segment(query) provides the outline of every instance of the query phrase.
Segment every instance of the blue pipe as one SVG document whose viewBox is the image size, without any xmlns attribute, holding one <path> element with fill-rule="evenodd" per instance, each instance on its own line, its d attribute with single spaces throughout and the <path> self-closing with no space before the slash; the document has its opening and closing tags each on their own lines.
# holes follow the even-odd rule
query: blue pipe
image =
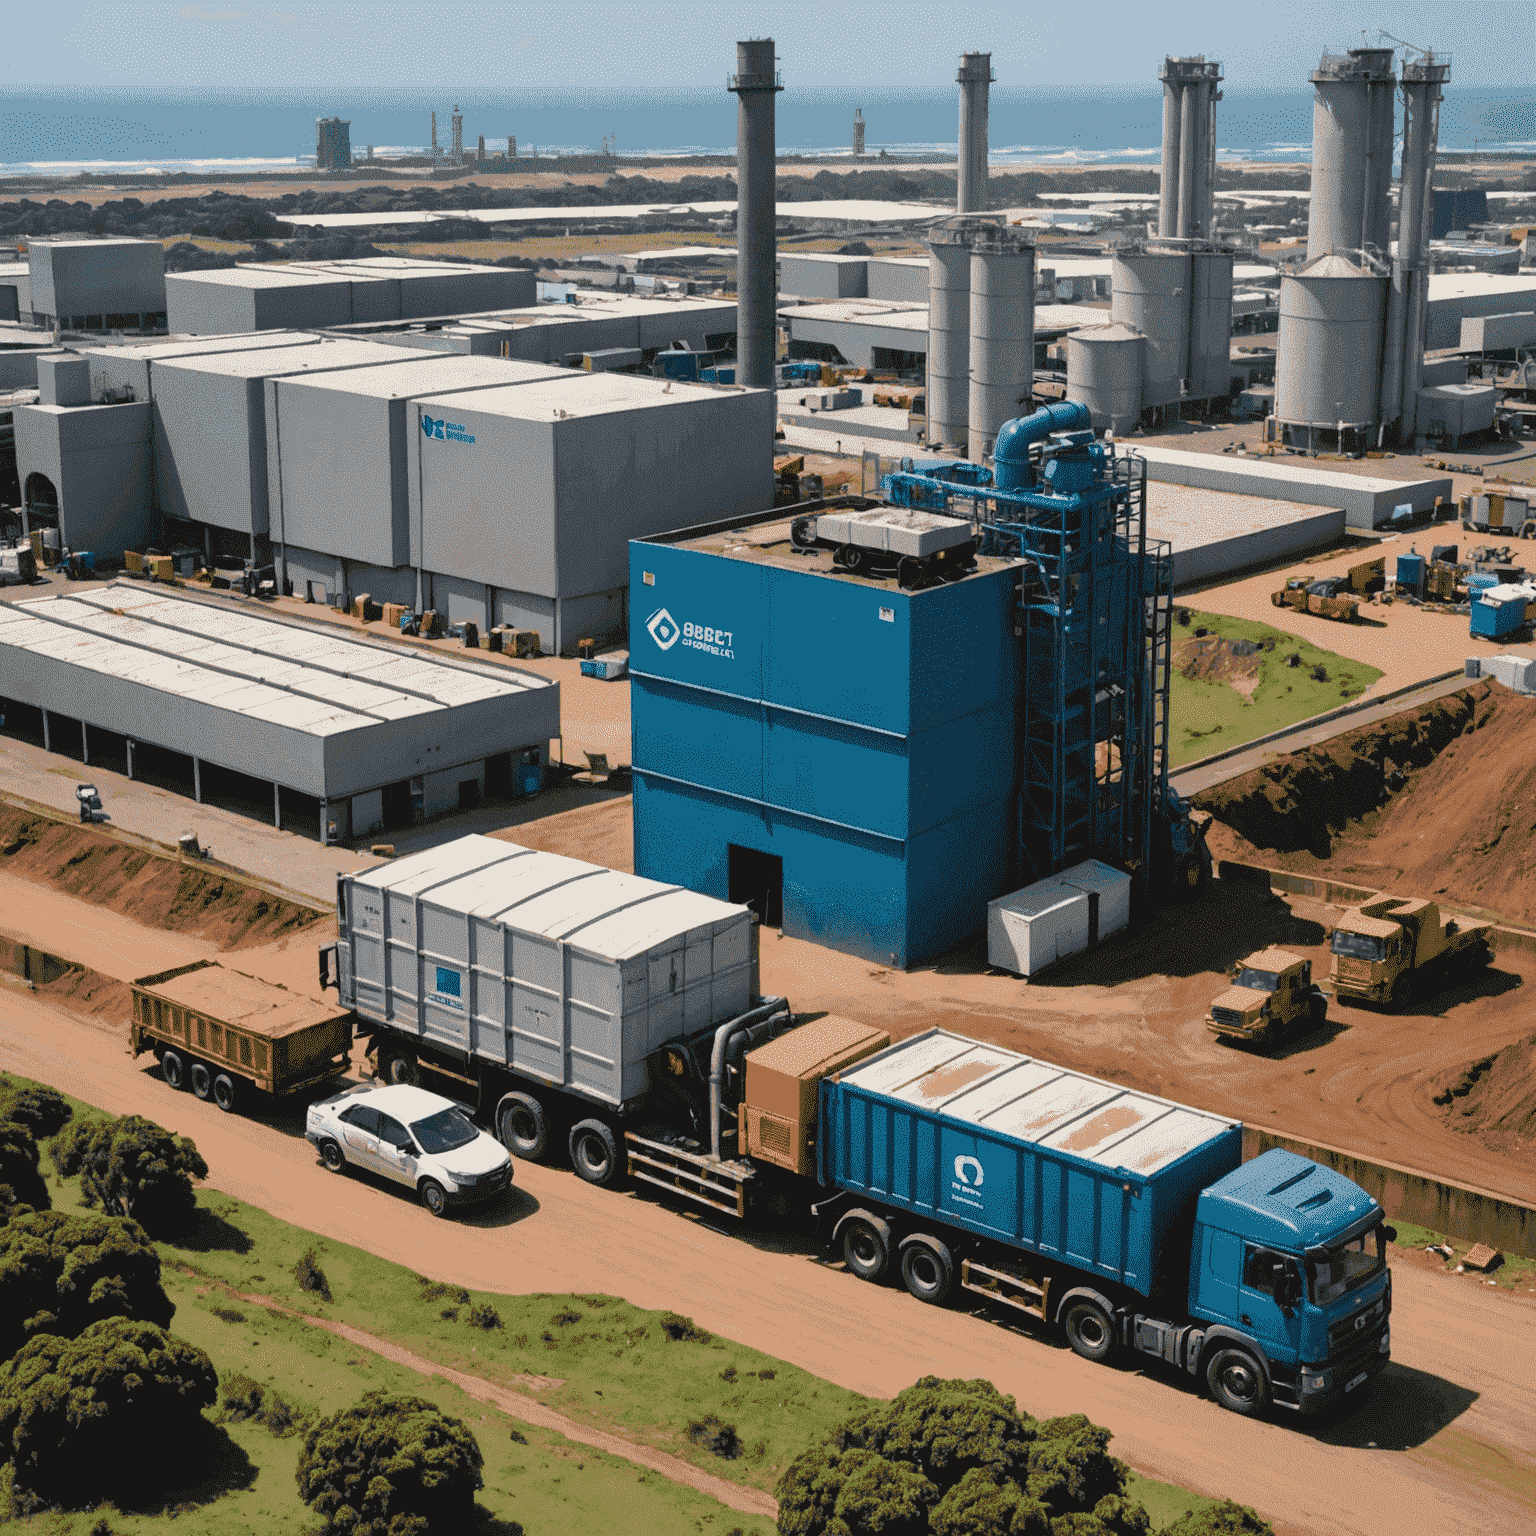
<svg viewBox="0 0 1536 1536">
<path fill-rule="evenodd" d="M 1087 405 L 1077 402 L 1064 401 L 1041 407 L 1029 415 L 1006 422 L 998 433 L 994 446 L 994 482 L 999 490 L 1014 491 L 1025 489 L 1032 483 L 1028 452 L 1029 446 L 1060 432 L 1087 430 L 1091 428 L 1091 416 Z"/>
</svg>

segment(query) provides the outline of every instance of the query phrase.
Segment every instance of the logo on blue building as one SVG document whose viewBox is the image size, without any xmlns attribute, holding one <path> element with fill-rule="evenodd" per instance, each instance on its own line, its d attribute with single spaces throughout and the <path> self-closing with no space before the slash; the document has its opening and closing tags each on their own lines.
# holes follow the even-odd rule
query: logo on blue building
<svg viewBox="0 0 1536 1536">
<path fill-rule="evenodd" d="M 659 608 L 646 622 L 646 628 L 659 648 L 665 652 L 675 645 L 681 634 L 679 627 L 665 608 Z"/>
<path fill-rule="evenodd" d="M 424 414 L 421 419 L 421 423 L 424 436 L 435 440 L 452 441 L 471 443 L 475 442 L 475 437 L 467 432 L 464 425 L 438 418 L 433 418 Z"/>
</svg>

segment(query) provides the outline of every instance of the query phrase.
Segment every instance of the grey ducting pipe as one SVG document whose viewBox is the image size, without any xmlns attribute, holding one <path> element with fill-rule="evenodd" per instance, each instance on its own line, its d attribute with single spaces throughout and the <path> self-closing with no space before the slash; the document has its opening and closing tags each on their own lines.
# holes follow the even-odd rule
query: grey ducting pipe
<svg viewBox="0 0 1536 1536">
<path fill-rule="evenodd" d="M 711 1135 L 711 1156 L 718 1160 L 720 1156 L 721 1129 L 720 1125 L 721 1095 L 725 1058 L 729 1042 L 732 1037 L 768 1020 L 788 1009 L 787 1000 L 781 997 L 765 998 L 760 1005 L 721 1025 L 715 1033 L 712 1051 L 709 1084 Z"/>
</svg>

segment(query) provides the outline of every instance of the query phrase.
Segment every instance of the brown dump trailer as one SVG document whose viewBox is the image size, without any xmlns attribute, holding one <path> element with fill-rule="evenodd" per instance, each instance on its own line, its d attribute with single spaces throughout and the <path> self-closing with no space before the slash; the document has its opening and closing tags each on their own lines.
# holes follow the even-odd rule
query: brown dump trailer
<svg viewBox="0 0 1536 1536">
<path fill-rule="evenodd" d="M 350 1011 L 204 960 L 132 981 L 133 1006 L 129 1047 L 134 1058 L 150 1050 L 160 1063 L 165 1080 L 174 1089 L 189 1087 L 198 1099 L 210 1099 L 229 1112 L 253 1088 L 272 1095 L 289 1094 L 328 1080 L 345 1070 L 350 1054 L 354 1023 Z"/>
</svg>

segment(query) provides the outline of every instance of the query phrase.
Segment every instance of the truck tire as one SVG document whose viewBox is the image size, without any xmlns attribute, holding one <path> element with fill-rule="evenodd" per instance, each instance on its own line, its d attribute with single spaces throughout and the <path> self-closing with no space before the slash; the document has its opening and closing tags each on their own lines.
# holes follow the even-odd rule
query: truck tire
<svg viewBox="0 0 1536 1536">
<path fill-rule="evenodd" d="M 538 1099 L 525 1093 L 515 1092 L 504 1096 L 497 1109 L 496 1124 L 499 1138 L 510 1153 L 521 1161 L 540 1161 L 548 1150 L 549 1126 L 547 1113 Z"/>
<path fill-rule="evenodd" d="M 1061 1321 L 1070 1348 L 1081 1357 L 1096 1362 L 1106 1361 L 1114 1351 L 1115 1337 L 1112 1320 L 1098 1303 L 1086 1298 L 1079 1297 L 1069 1303 Z"/>
<path fill-rule="evenodd" d="M 1256 1416 L 1266 1407 L 1270 1396 L 1268 1381 L 1261 1367 L 1247 1350 L 1236 1347 L 1223 1347 L 1213 1351 L 1206 1365 L 1205 1379 L 1212 1397 L 1220 1405 L 1230 1411 L 1246 1416 Z"/>
<path fill-rule="evenodd" d="M 343 1173 L 346 1168 L 346 1158 L 339 1144 L 330 1138 L 319 1143 L 318 1153 L 324 1167 L 330 1172 L 337 1174 Z"/>
<path fill-rule="evenodd" d="M 227 1113 L 235 1112 L 238 1093 L 236 1082 L 230 1075 L 221 1072 L 214 1077 L 212 1085 L 212 1093 L 214 1101 L 221 1110 Z"/>
<path fill-rule="evenodd" d="M 596 1187 L 611 1187 L 618 1182 L 623 1172 L 617 1138 L 609 1125 L 595 1119 L 585 1119 L 573 1126 L 569 1134 L 568 1145 L 571 1162 L 577 1176 Z"/>
<path fill-rule="evenodd" d="M 1309 1000 L 1308 1009 L 1308 1021 L 1309 1027 L 1315 1029 L 1320 1027 L 1326 1022 L 1327 1012 L 1327 1005 L 1326 998 L 1320 995 L 1315 995 Z"/>
<path fill-rule="evenodd" d="M 1405 1006 L 1412 1002 L 1415 991 L 1414 979 L 1410 976 L 1405 974 L 1397 978 L 1391 989 L 1390 1000 L 1394 1006 Z"/>
<path fill-rule="evenodd" d="M 379 1077 L 388 1084 L 417 1086 L 420 1082 L 420 1069 L 416 1058 L 407 1052 L 392 1051 L 380 1054 Z"/>
<path fill-rule="evenodd" d="M 190 1065 L 189 1071 L 190 1087 L 195 1097 L 203 1102 L 210 1098 L 212 1090 L 212 1075 L 207 1065 L 199 1061 L 193 1061 Z"/>
<path fill-rule="evenodd" d="M 446 1193 L 441 1185 L 432 1179 L 424 1179 L 418 1187 L 418 1193 L 422 1204 L 433 1216 L 441 1218 L 448 1214 L 448 1201 Z"/>
<path fill-rule="evenodd" d="M 949 1249 L 940 1240 L 926 1236 L 920 1236 L 908 1240 L 901 1249 L 901 1275 L 904 1286 L 914 1298 L 932 1305 L 943 1305 L 952 1293 L 954 1281 L 954 1264 Z"/>
<path fill-rule="evenodd" d="M 181 1090 L 186 1084 L 186 1068 L 181 1056 L 173 1050 L 165 1050 L 161 1058 L 161 1066 L 163 1078 L 167 1085 L 174 1090 Z"/>
<path fill-rule="evenodd" d="M 887 1274 L 890 1258 L 890 1233 L 885 1223 L 877 1218 L 856 1217 L 847 1221 L 841 1232 L 841 1247 L 844 1260 L 849 1272 L 866 1281 L 879 1282 Z"/>
</svg>

